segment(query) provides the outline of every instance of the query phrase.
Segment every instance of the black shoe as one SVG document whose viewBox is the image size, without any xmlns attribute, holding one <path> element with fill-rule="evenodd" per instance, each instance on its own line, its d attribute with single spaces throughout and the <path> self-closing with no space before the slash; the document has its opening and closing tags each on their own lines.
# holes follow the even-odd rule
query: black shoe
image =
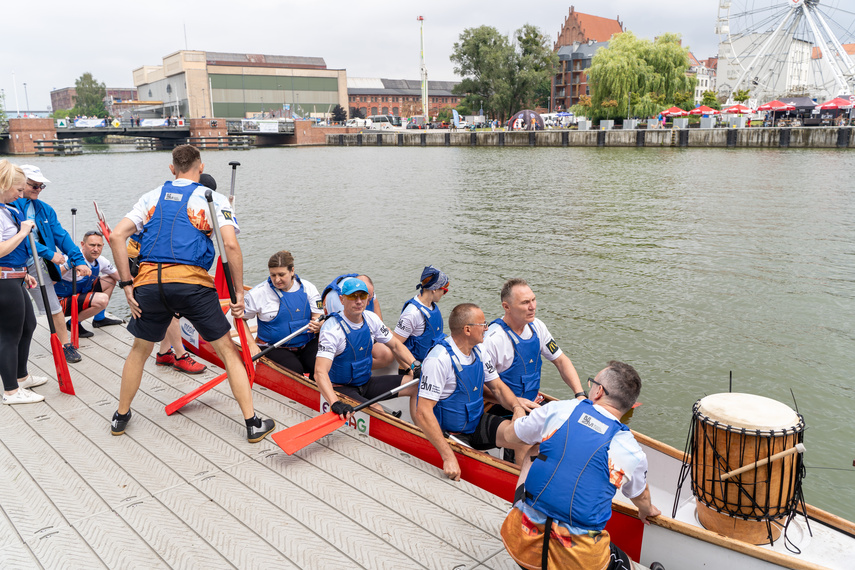
<svg viewBox="0 0 855 570">
<path fill-rule="evenodd" d="M 84 328 L 82 324 L 78 323 L 78 334 L 79 338 L 89 338 L 94 336 L 94 333 Z M 66 323 L 67 330 L 71 331 L 71 322 L 69 319 Z"/>
<path fill-rule="evenodd" d="M 93 320 L 92 323 L 93 327 L 98 328 L 115 325 L 119 325 L 124 324 L 124 320 L 110 318 L 106 317 L 99 320 Z"/>
<path fill-rule="evenodd" d="M 118 410 L 115 412 L 111 423 L 111 431 L 112 435 L 116 436 L 123 435 L 125 431 L 127 425 L 131 417 L 130 409 L 128 413 L 125 420 L 119 418 Z"/>
<path fill-rule="evenodd" d="M 253 443 L 259 442 L 263 439 L 275 429 L 275 421 L 271 419 L 262 420 L 260 427 L 251 426 L 247 426 L 247 436 L 248 442 Z"/>
</svg>

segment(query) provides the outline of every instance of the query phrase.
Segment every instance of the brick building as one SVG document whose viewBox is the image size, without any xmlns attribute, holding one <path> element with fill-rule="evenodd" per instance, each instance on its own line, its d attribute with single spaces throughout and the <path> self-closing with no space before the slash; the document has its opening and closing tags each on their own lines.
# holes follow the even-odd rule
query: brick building
<svg viewBox="0 0 855 570">
<path fill-rule="evenodd" d="M 63 88 L 52 90 L 50 94 L 52 110 L 71 109 L 75 106 L 77 97 L 76 88 L 72 87 Z M 111 97 L 116 100 L 132 100 L 137 98 L 137 90 L 134 88 L 106 88 L 106 94 L 108 101 Z"/>
<path fill-rule="evenodd" d="M 700 60 L 695 57 L 693 53 L 689 52 L 688 56 L 689 62 L 689 69 L 686 74 L 690 77 L 695 76 L 697 80 L 694 95 L 694 103 L 697 105 L 701 104 L 703 97 L 703 93 L 707 91 L 716 91 L 716 68 L 717 58 L 711 58 Z"/>
<path fill-rule="evenodd" d="M 358 109 L 366 116 L 382 114 L 409 117 L 422 115 L 421 88 L 421 80 L 384 79 L 380 78 L 347 78 L 349 107 Z M 432 118 L 444 107 L 455 108 L 463 96 L 454 94 L 452 90 L 460 82 L 450 81 L 428 81 L 428 112 Z"/>
<path fill-rule="evenodd" d="M 597 50 L 607 45 L 612 36 L 624 32 L 623 23 L 619 20 L 575 12 L 574 6 L 572 6 L 554 45 L 559 58 L 559 69 L 553 80 L 551 110 L 563 110 L 578 103 L 580 95 L 589 95 L 587 80 L 587 70 L 590 66 L 592 57 Z"/>
</svg>

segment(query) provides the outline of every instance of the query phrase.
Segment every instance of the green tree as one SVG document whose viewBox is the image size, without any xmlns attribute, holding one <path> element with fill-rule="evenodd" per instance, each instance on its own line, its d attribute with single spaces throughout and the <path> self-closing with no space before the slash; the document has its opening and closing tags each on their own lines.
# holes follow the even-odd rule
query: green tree
<svg viewBox="0 0 855 570">
<path fill-rule="evenodd" d="M 341 123 L 347 121 L 347 113 L 342 106 L 337 104 L 333 108 L 331 113 L 333 121 Z"/>
<path fill-rule="evenodd" d="M 75 81 L 76 97 L 75 106 L 72 110 L 72 115 L 76 115 L 105 118 L 108 114 L 104 102 L 106 95 L 106 88 L 104 83 L 100 83 L 93 77 L 91 73 L 86 72 Z"/>
<path fill-rule="evenodd" d="M 68 118 L 72 115 L 72 109 L 56 109 L 51 114 L 51 118 L 57 119 Z"/>
<path fill-rule="evenodd" d="M 750 99 L 750 90 L 746 90 L 742 89 L 743 90 L 737 90 L 733 96 L 733 100 L 739 103 L 744 103 Z"/>
<path fill-rule="evenodd" d="M 633 116 L 651 116 L 659 112 L 663 107 L 686 102 L 685 93 L 693 93 L 697 80 L 685 74 L 689 68 L 688 49 L 680 45 L 679 35 L 670 33 L 664 34 L 653 41 L 638 38 L 631 32 L 624 32 L 613 37 L 608 46 L 599 50 L 594 56 L 591 67 L 588 71 L 588 81 L 591 91 L 591 119 L 597 119 L 609 116 L 627 116 L 627 106 L 631 104 Z M 617 101 L 617 108 L 603 107 L 605 101 Z M 634 96 L 631 103 L 629 98 L 631 92 Z"/>
<path fill-rule="evenodd" d="M 527 24 L 515 32 L 513 40 L 500 34 L 495 28 L 488 26 L 465 29 L 453 47 L 453 52 L 449 59 L 455 64 L 454 72 L 463 78 L 454 93 L 470 95 L 467 100 L 471 110 L 483 108 L 487 114 L 498 117 L 502 120 L 523 108 L 534 107 L 543 96 L 545 82 L 550 82 L 557 64 L 557 55 L 553 52 L 550 39 L 545 36 L 534 26 Z"/>
<path fill-rule="evenodd" d="M 0 92 L 0 131 L 5 131 L 8 127 L 8 119 L 5 110 L 5 92 Z"/>
<path fill-rule="evenodd" d="M 721 105 L 719 101 L 715 92 L 708 90 L 703 93 L 703 98 L 701 104 L 717 110 L 721 110 Z"/>
<path fill-rule="evenodd" d="M 351 118 L 355 118 L 364 119 L 366 114 L 362 112 L 358 107 L 353 106 L 351 107 L 350 108 L 350 116 Z"/>
</svg>

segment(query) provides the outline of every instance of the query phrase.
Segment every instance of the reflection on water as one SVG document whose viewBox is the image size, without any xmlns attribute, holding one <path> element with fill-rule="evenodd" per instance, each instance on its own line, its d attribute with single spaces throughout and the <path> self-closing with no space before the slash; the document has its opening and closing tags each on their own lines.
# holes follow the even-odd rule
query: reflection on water
<svg viewBox="0 0 855 570">
<path fill-rule="evenodd" d="M 374 278 L 386 323 L 392 326 L 404 301 L 412 295 L 423 265 L 435 264 L 451 276 L 450 292 L 441 305 L 446 316 L 456 303 L 472 301 L 482 305 L 489 319 L 502 315 L 497 292 L 507 277 L 526 277 L 538 296 L 538 312 L 583 378 L 599 371 L 609 359 L 622 359 L 636 366 L 645 380 L 641 407 L 633 417 L 633 428 L 683 449 L 694 400 L 727 389 L 731 370 L 735 391 L 764 394 L 792 405 L 791 389 L 808 426 L 806 495 L 809 502 L 855 520 L 855 473 L 809 467 L 853 468 L 853 323 L 855 319 L 855 196 L 842 174 L 854 170 L 855 154 L 847 151 L 542 148 L 333 148 L 204 152 L 205 167 L 228 193 L 231 160 L 239 160 L 237 199 L 246 282 L 253 285 L 265 278 L 267 257 L 281 248 L 294 252 L 298 274 L 321 287 L 338 273 L 362 271 Z M 90 201 L 94 198 L 115 224 L 141 194 L 169 178 L 169 153 L 91 154 L 86 156 L 36 160 L 53 182 L 42 195 L 68 223 L 70 206 L 79 207 L 78 233 L 96 224 Z M 568 392 L 552 366 L 544 365 L 546 391 L 563 397 Z M 112 307 L 122 312 L 120 297 Z"/>
</svg>

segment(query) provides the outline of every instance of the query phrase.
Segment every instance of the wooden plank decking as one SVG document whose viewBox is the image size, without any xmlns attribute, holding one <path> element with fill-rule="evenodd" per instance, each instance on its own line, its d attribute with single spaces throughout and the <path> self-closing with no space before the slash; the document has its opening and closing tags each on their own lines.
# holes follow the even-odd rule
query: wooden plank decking
<svg viewBox="0 0 855 570">
<path fill-rule="evenodd" d="M 163 406 L 221 371 L 215 368 L 195 377 L 155 365 L 150 357 L 125 436 L 112 437 L 108 425 L 116 407 L 122 366 L 133 338 L 123 326 L 94 329 L 95 337 L 81 340 L 82 362 L 69 366 L 77 396 L 59 393 L 44 317 L 40 317 L 30 356 L 30 372 L 52 378 L 47 384 L 34 390 L 46 396 L 44 403 L 0 407 L 0 568 L 242 568 L 486 569 L 518 569 L 505 552 L 498 531 L 509 504 L 465 482 L 452 483 L 437 469 L 373 439 L 341 429 L 289 458 L 269 438 L 258 444 L 247 444 L 239 410 L 225 383 L 169 418 Z M 262 416 L 275 418 L 280 429 L 311 417 L 314 412 L 262 387 L 255 387 L 255 407 Z"/>
</svg>

